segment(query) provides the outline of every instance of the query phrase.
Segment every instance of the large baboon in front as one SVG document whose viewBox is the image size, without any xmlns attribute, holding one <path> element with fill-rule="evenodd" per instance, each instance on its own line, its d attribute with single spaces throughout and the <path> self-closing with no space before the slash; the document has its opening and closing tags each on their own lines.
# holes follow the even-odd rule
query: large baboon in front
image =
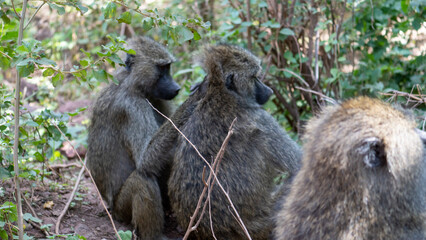
<svg viewBox="0 0 426 240">
<path fill-rule="evenodd" d="M 425 150 L 420 137 L 416 132 L 414 121 L 389 104 L 365 97 L 359 97 L 345 102 L 339 105 L 326 108 L 318 117 L 309 121 L 306 131 L 303 160 L 301 169 L 294 180 L 289 193 L 276 219 L 275 239 L 280 240 L 300 239 L 321 240 L 400 240 L 405 239 L 415 240 L 426 239 L 426 160 Z"/>
<path fill-rule="evenodd" d="M 267 239 L 272 231 L 272 209 L 276 196 L 276 187 L 274 180 L 280 173 L 285 172 L 292 176 L 298 170 L 301 152 L 296 143 L 292 141 L 272 117 L 260 106 L 268 100 L 273 91 L 257 79 L 261 70 L 260 61 L 249 52 L 236 46 L 222 44 L 220 45 L 207 47 L 201 56 L 200 61 L 208 74 L 205 81 L 185 103 L 186 109 L 178 110 L 172 118 L 185 135 L 193 142 L 204 157 L 209 161 L 217 154 L 234 118 L 238 118 L 219 168 L 218 178 L 228 193 L 253 239 Z M 161 178 L 161 173 L 164 166 L 171 164 L 171 171 L 168 183 L 168 193 L 172 207 L 181 226 L 186 229 L 204 185 L 202 177 L 205 164 L 188 142 L 168 125 L 164 124 L 153 138 L 138 169 L 141 176 Z M 229 208 L 228 200 L 216 185 L 211 193 L 211 211 L 213 231 L 219 239 L 244 239 L 243 230 L 238 224 Z M 212 233 L 207 213 L 192 236 L 199 239 L 212 239 Z M 171 139 L 167 139 L 161 132 L 170 132 Z"/>
<path fill-rule="evenodd" d="M 151 39 L 146 37 L 138 37 L 129 41 L 129 47 L 135 51 L 136 55 L 127 55 L 126 66 L 118 70 L 116 74 L 119 84 L 112 83 L 103 90 L 94 104 L 88 140 L 87 165 L 102 195 L 117 218 L 124 220 L 130 220 L 130 216 L 123 216 L 122 211 L 115 211 L 115 201 L 121 187 L 128 177 L 136 168 L 137 162 L 141 160 L 141 156 L 152 136 L 162 123 L 164 119 L 148 105 L 147 99 L 161 111 L 167 115 L 171 115 L 172 104 L 164 100 L 174 99 L 180 88 L 173 80 L 170 74 L 170 66 L 175 60 L 165 47 Z"/>
</svg>

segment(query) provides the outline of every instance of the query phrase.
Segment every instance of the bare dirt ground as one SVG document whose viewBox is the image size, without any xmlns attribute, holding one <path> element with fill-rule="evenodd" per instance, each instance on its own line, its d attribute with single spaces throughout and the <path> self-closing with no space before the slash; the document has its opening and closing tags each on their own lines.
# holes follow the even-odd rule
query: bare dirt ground
<svg viewBox="0 0 426 240">
<path fill-rule="evenodd" d="M 25 222 L 25 233 L 35 239 L 47 239 L 48 235 L 40 229 L 40 225 L 52 224 L 48 231 L 53 236 L 58 218 L 63 210 L 70 196 L 78 174 L 79 168 L 72 167 L 67 169 L 62 169 L 59 175 L 49 177 L 42 182 L 35 182 L 24 179 L 21 184 L 22 189 L 28 204 L 23 200 L 23 213 L 32 213 L 29 204 L 36 214 L 36 217 L 42 220 L 41 224 Z M 117 239 L 110 220 L 100 201 L 95 189 L 88 176 L 83 176 L 79 186 L 77 196 L 61 222 L 60 227 L 59 234 L 77 234 L 91 240 L 111 239 Z M 166 213 L 166 218 L 165 235 L 174 239 L 183 237 L 182 231 L 178 227 L 171 213 Z M 0 204 L 9 201 L 16 203 L 14 199 L 14 182 L 10 179 L 5 181 L 0 181 L 0 185 L 4 188 L 5 193 L 3 197 L 0 197 Z M 118 231 L 133 231 L 133 227 L 130 224 L 114 221 L 116 227 Z"/>
</svg>

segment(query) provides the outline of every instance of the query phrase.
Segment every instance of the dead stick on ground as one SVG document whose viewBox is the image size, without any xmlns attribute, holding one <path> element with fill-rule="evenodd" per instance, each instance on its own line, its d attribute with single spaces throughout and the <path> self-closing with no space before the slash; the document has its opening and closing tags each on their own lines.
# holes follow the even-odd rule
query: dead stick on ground
<svg viewBox="0 0 426 240">
<path fill-rule="evenodd" d="M 113 220 L 112 217 L 103 201 L 102 197 L 98 189 L 92 176 L 90 172 L 87 168 L 85 164 L 85 162 L 83 162 L 80 156 L 77 151 L 73 145 L 61 130 L 56 124 L 52 122 L 52 123 L 58 130 L 67 142 L 68 142 L 75 152 L 79 160 L 83 165 L 83 169 L 88 173 L 91 180 L 95 188 L 99 199 L 107 214 L 109 218 L 115 233 L 116 233 L 117 238 L 120 240 L 122 240 L 117 230 Z"/>
<path fill-rule="evenodd" d="M 59 234 L 59 230 L 60 224 L 62 219 L 66 213 L 71 203 L 74 198 L 76 192 L 80 183 L 81 179 L 82 176 L 85 169 L 82 167 L 80 171 L 76 180 L 75 185 L 71 194 L 65 206 L 57 220 L 55 228 L 55 233 L 58 234 Z M 86 158 L 83 164 L 85 165 L 86 163 Z"/>
<path fill-rule="evenodd" d="M 215 172 L 210 164 L 202 155 L 193 143 L 180 131 L 170 118 L 169 118 L 162 113 L 151 104 L 147 98 L 146 100 L 151 107 L 152 108 L 171 123 L 172 125 L 193 148 L 200 157 L 205 163 L 210 170 L 213 175 L 213 176 L 222 192 L 223 192 L 236 216 L 237 219 L 248 239 L 250 240 L 252 239 L 246 227 L 241 218 L 232 201 L 229 195 L 226 191 L 223 186 L 218 179 L 215 173 L 213 172 Z"/>
<path fill-rule="evenodd" d="M 37 223 L 30 220 L 31 225 L 32 225 L 37 228 L 43 232 L 44 232 L 45 236 L 49 236 L 52 234 L 45 229 L 43 229 L 40 227 L 42 226 Z M 27 206 L 30 210 L 33 216 L 36 217 L 37 217 L 37 215 L 35 211 L 32 207 L 30 203 L 28 201 L 22 193 L 21 195 L 22 197 Z"/>
</svg>

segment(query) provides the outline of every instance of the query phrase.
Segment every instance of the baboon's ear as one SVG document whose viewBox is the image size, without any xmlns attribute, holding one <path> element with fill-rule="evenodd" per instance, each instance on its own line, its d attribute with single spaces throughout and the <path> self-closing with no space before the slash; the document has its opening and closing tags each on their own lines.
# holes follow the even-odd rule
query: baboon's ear
<svg viewBox="0 0 426 240">
<path fill-rule="evenodd" d="M 227 75 L 225 84 L 226 86 L 229 90 L 237 92 L 237 89 L 234 82 L 234 74 Z"/>
<path fill-rule="evenodd" d="M 363 160 L 364 163 L 367 167 L 374 168 L 378 167 L 383 166 L 386 164 L 386 156 L 383 141 L 375 137 L 370 137 L 363 140 L 360 145 L 357 149 L 357 152 Z"/>
<path fill-rule="evenodd" d="M 415 129 L 417 133 L 420 137 L 421 141 L 422 139 L 423 144 L 425 144 L 426 146 L 426 132 L 416 128 L 417 129 Z"/>
<path fill-rule="evenodd" d="M 126 70 L 131 71 L 131 68 L 134 62 L 134 59 L 135 55 L 131 54 L 127 54 L 125 62 L 126 67 L 125 65 Z"/>
</svg>

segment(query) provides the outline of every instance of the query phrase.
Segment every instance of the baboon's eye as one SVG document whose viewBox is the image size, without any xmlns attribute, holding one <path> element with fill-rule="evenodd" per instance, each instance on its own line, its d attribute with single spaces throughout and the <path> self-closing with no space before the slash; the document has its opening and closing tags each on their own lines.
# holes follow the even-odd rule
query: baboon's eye
<svg viewBox="0 0 426 240">
<path fill-rule="evenodd" d="M 237 92 L 237 89 L 234 82 L 234 76 L 235 75 L 231 74 L 227 76 L 225 86 L 226 84 L 226 86 L 229 90 Z"/>
<path fill-rule="evenodd" d="M 159 65 L 157 66 L 161 74 L 162 73 L 169 73 L 170 69 L 170 64 L 167 64 L 163 65 Z"/>
<path fill-rule="evenodd" d="M 134 59 L 135 55 L 131 54 L 127 54 L 125 62 L 126 67 L 125 68 L 129 71 L 131 71 L 131 68 L 134 62 Z"/>
</svg>

